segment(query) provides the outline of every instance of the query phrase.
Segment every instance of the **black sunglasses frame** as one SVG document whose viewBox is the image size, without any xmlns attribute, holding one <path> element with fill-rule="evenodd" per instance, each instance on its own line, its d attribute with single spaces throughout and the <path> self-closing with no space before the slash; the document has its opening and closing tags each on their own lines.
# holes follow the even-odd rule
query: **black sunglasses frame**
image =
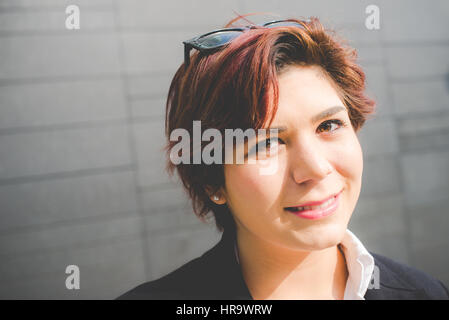
<svg viewBox="0 0 449 320">
<path fill-rule="evenodd" d="M 199 50 L 201 52 L 213 51 L 222 47 L 230 43 L 234 38 L 228 41 L 224 42 L 212 47 L 206 47 L 202 45 L 200 40 L 205 37 L 215 33 L 230 31 L 238 31 L 243 32 L 247 30 L 271 26 L 269 25 L 285 22 L 292 22 L 291 26 L 296 26 L 304 29 L 304 26 L 296 21 L 289 19 L 284 20 L 277 20 L 271 21 L 258 25 L 251 25 L 242 27 L 228 28 L 218 29 L 201 35 L 185 41 L 183 41 L 184 47 L 184 60 L 185 68 L 187 68 L 190 63 L 190 51 L 193 49 Z M 307 23 L 311 21 L 308 19 L 306 20 L 301 21 Z M 290 25 L 281 25 L 278 27 L 285 27 Z"/>
</svg>

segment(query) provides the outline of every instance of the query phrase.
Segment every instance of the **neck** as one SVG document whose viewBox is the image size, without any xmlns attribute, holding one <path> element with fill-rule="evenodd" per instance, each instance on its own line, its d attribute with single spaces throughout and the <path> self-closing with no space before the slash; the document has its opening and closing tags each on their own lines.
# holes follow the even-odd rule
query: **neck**
<svg viewBox="0 0 449 320">
<path fill-rule="evenodd" d="M 344 256 L 336 245 L 323 250 L 311 251 L 300 251 L 282 247 L 264 240 L 248 232 L 237 232 L 237 244 L 240 263 L 244 279 L 254 300 L 271 299 L 296 299 L 300 300 L 311 299 L 343 299 L 348 273 Z"/>
</svg>

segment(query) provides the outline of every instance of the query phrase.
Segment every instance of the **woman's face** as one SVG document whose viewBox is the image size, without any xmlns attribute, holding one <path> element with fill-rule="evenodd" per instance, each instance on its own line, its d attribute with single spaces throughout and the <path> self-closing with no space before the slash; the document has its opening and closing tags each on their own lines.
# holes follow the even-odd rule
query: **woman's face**
<svg viewBox="0 0 449 320">
<path fill-rule="evenodd" d="M 279 103 L 277 113 L 270 127 L 287 127 L 285 131 L 279 131 L 278 139 L 267 148 L 270 152 L 264 161 L 276 161 L 277 172 L 262 176 L 260 168 L 267 165 L 259 161 L 255 164 L 224 164 L 225 184 L 222 194 L 235 219 L 238 231 L 290 249 L 307 251 L 324 249 L 336 245 L 341 242 L 360 193 L 363 167 L 362 151 L 356 133 L 351 125 L 347 109 L 339 98 L 337 92 L 318 66 L 291 66 L 279 76 Z M 317 219 L 308 219 L 297 215 L 285 209 L 313 201 L 320 201 L 340 192 L 337 209 L 331 214 Z M 324 117 L 316 117 L 323 112 L 333 107 L 342 107 L 341 111 Z M 246 151 L 253 149 L 256 144 L 262 145 L 263 140 L 249 142 Z"/>
</svg>

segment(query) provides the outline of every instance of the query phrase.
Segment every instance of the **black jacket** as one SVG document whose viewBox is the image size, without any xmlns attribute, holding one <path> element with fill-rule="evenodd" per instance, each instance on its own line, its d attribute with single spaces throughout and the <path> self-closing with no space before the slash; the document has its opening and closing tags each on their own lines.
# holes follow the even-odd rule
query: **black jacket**
<svg viewBox="0 0 449 320">
<path fill-rule="evenodd" d="M 221 241 L 201 256 L 187 263 L 163 277 L 156 280 L 144 283 L 118 297 L 117 299 L 153 299 L 164 300 L 168 299 L 179 300 L 190 300 L 194 299 L 211 300 L 227 299 L 232 300 L 253 300 L 243 278 L 240 267 L 236 259 L 233 246 L 235 234 L 224 232 Z M 364 297 L 367 300 L 393 299 L 398 300 L 433 299 L 449 299 L 448 289 L 438 280 L 420 271 L 377 254 L 370 252 L 374 256 L 375 264 L 379 267 L 380 288 L 368 289 Z"/>
</svg>

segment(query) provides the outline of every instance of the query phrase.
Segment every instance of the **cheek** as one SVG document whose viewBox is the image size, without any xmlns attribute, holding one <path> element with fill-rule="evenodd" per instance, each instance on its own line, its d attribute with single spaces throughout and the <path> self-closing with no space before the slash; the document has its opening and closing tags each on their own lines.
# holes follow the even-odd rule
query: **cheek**
<svg viewBox="0 0 449 320">
<path fill-rule="evenodd" d="M 356 187 L 361 183 L 362 174 L 363 170 L 363 153 L 357 136 L 353 134 L 341 144 L 332 149 L 332 157 L 335 168 L 340 174 Z"/>
<path fill-rule="evenodd" d="M 225 181 L 229 205 L 235 209 L 246 207 L 257 208 L 269 208 L 271 203 L 275 202 L 281 192 L 282 186 L 282 171 L 279 167 L 275 174 L 269 175 L 264 175 L 260 174 L 260 167 L 257 165 L 246 165 L 225 165 Z"/>
</svg>

